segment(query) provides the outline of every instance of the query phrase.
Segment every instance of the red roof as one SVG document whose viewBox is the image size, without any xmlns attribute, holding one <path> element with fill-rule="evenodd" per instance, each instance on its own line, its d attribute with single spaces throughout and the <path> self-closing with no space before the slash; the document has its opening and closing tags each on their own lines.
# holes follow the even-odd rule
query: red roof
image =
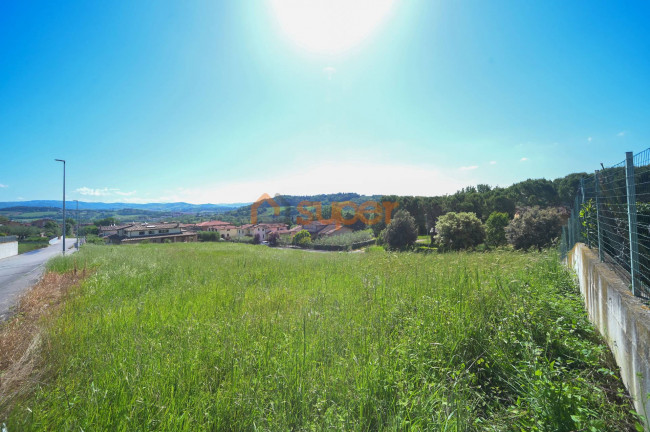
<svg viewBox="0 0 650 432">
<path fill-rule="evenodd" d="M 197 227 L 212 226 L 227 225 L 231 225 L 227 222 L 221 221 L 214 220 L 216 221 L 211 221 L 201 222 L 196 224 Z"/>
</svg>

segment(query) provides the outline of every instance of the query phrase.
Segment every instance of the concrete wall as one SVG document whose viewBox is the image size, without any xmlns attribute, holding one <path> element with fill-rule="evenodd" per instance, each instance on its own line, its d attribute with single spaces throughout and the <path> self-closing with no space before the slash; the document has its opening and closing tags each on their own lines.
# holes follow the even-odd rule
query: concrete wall
<svg viewBox="0 0 650 432">
<path fill-rule="evenodd" d="M 15 242 L 0 243 L 0 259 L 1 259 L 17 255 L 18 253 L 18 241 L 13 241 Z"/>
<path fill-rule="evenodd" d="M 613 353 L 620 370 L 622 380 L 633 398 L 637 412 L 646 417 L 650 414 L 650 401 L 647 396 L 650 392 L 650 309 L 632 295 L 628 285 L 604 263 L 600 263 L 596 252 L 591 251 L 583 244 L 577 244 L 567 255 L 567 265 L 574 269 L 578 277 L 580 287 L 590 319 L 600 331 L 606 340 Z M 645 430 L 650 430 L 647 425 Z"/>
</svg>

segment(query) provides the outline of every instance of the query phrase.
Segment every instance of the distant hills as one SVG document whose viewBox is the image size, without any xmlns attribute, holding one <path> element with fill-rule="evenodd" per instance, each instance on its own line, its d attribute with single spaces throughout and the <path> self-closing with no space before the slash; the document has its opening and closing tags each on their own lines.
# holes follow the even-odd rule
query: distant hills
<svg viewBox="0 0 650 432">
<path fill-rule="evenodd" d="M 252 204 L 250 203 L 206 204 L 194 204 L 182 202 L 168 203 L 149 203 L 145 204 L 121 203 L 84 202 L 79 200 L 79 210 L 113 210 L 132 209 L 153 211 L 174 212 L 186 212 L 191 213 L 204 212 L 224 212 Z M 18 207 L 23 208 L 38 208 L 61 209 L 62 205 L 62 201 L 58 200 L 33 200 L 29 201 L 0 202 L 0 211 Z M 71 209 L 76 209 L 77 204 L 73 201 L 66 201 L 66 208 Z"/>
</svg>

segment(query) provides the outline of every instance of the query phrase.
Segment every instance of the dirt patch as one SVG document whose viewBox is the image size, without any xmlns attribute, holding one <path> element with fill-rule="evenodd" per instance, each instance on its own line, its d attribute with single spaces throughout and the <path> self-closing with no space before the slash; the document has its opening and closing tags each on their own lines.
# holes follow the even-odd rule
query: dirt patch
<svg viewBox="0 0 650 432">
<path fill-rule="evenodd" d="M 37 284 L 21 297 L 15 316 L 7 322 L 0 324 L 0 413 L 9 410 L 12 401 L 30 389 L 31 385 L 39 381 L 42 371 L 38 370 L 39 355 L 42 341 L 41 335 L 43 319 L 57 309 L 62 302 L 70 288 L 80 282 L 86 276 L 85 272 L 71 272 L 63 274 L 53 273 L 47 273 Z"/>
</svg>

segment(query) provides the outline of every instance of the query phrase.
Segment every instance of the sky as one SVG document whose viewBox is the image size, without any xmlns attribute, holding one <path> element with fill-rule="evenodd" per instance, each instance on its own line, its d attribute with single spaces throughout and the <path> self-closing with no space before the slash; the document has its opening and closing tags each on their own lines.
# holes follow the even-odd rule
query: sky
<svg viewBox="0 0 650 432">
<path fill-rule="evenodd" d="M 646 1 L 553 1 L 307 0 L 201 1 L 129 0 L 105 2 L 4 1 L 0 10 L 0 201 L 61 199 L 62 164 L 53 159 L 66 159 L 67 200 L 146 203 L 151 202 L 229 203 L 253 201 L 264 193 L 305 195 L 342 192 L 431 196 L 450 193 L 469 185 L 505 186 L 530 178 L 557 178 L 573 172 L 587 172 L 622 161 L 626 151 L 638 152 L 650 147 L 650 3 Z"/>
</svg>

